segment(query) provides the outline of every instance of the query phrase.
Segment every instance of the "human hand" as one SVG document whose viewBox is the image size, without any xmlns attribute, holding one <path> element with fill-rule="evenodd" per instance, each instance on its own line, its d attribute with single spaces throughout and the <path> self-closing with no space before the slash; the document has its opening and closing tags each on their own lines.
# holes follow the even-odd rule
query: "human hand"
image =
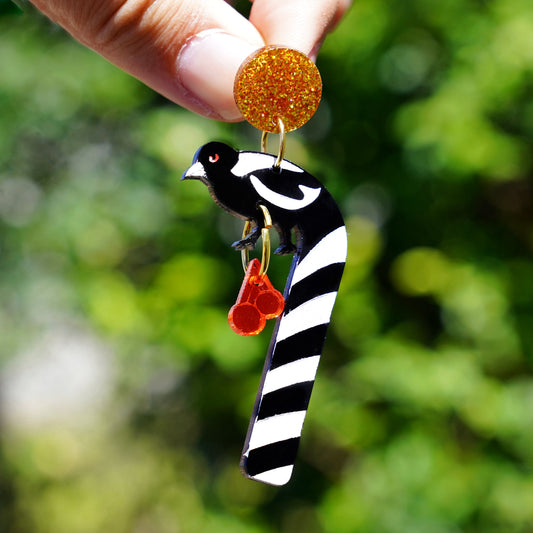
<svg viewBox="0 0 533 533">
<path fill-rule="evenodd" d="M 336 24 L 351 4 L 351 0 L 254 0 L 249 20 L 241 15 L 224 0 L 79 0 L 31 0 L 36 7 L 64 28 L 78 40 L 176 103 L 201 115 L 220 120 L 237 121 L 243 119 L 233 99 L 233 84 L 237 70 L 246 57 L 265 44 L 277 44 L 297 49 L 315 58 L 325 36 Z"/>
</svg>

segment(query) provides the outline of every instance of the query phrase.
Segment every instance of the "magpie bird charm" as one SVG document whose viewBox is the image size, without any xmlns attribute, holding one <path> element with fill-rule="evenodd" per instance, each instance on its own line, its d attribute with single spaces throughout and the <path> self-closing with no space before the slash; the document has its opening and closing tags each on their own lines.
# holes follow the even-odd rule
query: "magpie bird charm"
<svg viewBox="0 0 533 533">
<path fill-rule="evenodd" d="M 238 151 L 223 143 L 211 142 L 200 148 L 195 155 L 192 166 L 183 174 L 182 179 L 198 179 L 206 185 L 214 201 L 221 207 L 239 218 L 253 222 L 255 227 L 245 238 L 232 244 L 236 249 L 253 248 L 261 233 L 263 222 L 262 206 L 266 207 L 271 215 L 273 226 L 279 233 L 280 245 L 275 254 L 295 254 L 284 292 L 285 307 L 275 326 L 241 459 L 241 468 L 246 476 L 255 480 L 274 485 L 284 485 L 291 477 L 303 425 L 318 365 L 347 255 L 347 239 L 344 221 L 337 205 L 330 194 L 320 182 L 300 167 L 284 159 L 276 166 L 276 157 L 262 152 Z M 295 243 L 291 240 L 294 231 Z"/>
</svg>

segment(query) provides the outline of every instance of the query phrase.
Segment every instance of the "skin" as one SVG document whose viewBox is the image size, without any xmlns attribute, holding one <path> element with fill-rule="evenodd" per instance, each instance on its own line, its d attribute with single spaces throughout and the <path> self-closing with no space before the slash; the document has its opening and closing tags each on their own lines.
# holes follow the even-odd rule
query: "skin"
<svg viewBox="0 0 533 533">
<path fill-rule="evenodd" d="M 233 100 L 233 82 L 239 66 L 249 54 L 266 44 L 276 44 L 298 49 L 314 59 L 326 34 L 333 29 L 351 4 L 351 0 L 255 0 L 248 20 L 240 14 L 225 0 L 88 0 L 32 0 L 33 4 L 46 15 L 64 28 L 76 39 L 179 105 L 201 115 L 220 120 L 231 121 L 243 120 Z"/>
</svg>

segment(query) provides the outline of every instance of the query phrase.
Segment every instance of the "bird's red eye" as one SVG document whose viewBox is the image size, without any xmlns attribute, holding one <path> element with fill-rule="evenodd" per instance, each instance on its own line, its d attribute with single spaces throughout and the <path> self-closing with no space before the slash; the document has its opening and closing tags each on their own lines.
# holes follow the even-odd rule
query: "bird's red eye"
<svg viewBox="0 0 533 533">
<path fill-rule="evenodd" d="M 215 154 L 210 156 L 209 157 L 209 162 L 212 163 L 216 163 L 219 159 L 219 154 Z"/>
</svg>

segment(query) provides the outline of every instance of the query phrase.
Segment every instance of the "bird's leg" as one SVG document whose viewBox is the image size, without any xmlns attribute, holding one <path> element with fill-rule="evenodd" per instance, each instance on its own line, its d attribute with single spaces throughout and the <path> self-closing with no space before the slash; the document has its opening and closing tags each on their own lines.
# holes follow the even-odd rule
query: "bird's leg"
<svg viewBox="0 0 533 533">
<path fill-rule="evenodd" d="M 250 249 L 250 250 L 254 248 L 258 240 L 261 235 L 262 226 L 257 224 L 255 226 L 246 237 L 240 240 L 233 243 L 231 246 L 237 250 Z"/>
<path fill-rule="evenodd" d="M 281 228 L 277 227 L 280 242 L 280 246 L 276 249 L 274 253 L 278 255 L 287 255 L 294 254 L 297 250 L 296 246 L 292 243 L 291 234 L 291 230 L 286 228 Z"/>
</svg>

